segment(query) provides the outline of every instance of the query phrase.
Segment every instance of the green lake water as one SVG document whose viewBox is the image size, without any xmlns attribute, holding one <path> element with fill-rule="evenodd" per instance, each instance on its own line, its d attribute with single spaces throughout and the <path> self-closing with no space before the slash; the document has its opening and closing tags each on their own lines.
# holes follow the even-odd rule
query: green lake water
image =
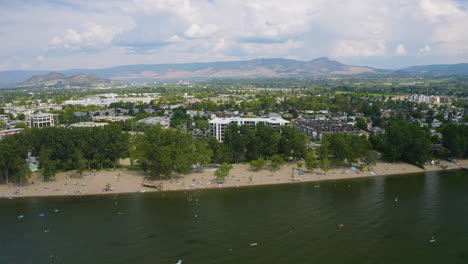
<svg viewBox="0 0 468 264">
<path fill-rule="evenodd" d="M 180 259 L 186 264 L 199 264 L 220 263 L 225 264 L 318 263 L 384 263 L 412 264 L 417 263 L 468 263 L 468 171 L 446 171 L 420 174 L 308 183 L 186 192 L 158 193 L 77 197 L 0 199 L 0 263 L 137 263 L 174 264 Z M 432 236 L 437 240 L 433 243 L 429 242 Z M 345 224 L 344 228 L 338 228 L 337 224 Z M 24 219 L 18 219 L 17 215 L 24 215 Z"/>
</svg>

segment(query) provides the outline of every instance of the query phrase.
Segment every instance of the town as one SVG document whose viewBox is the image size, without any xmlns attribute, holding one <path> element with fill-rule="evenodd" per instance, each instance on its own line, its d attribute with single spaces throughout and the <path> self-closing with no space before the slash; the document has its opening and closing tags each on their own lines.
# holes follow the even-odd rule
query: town
<svg viewBox="0 0 468 264">
<path fill-rule="evenodd" d="M 119 143 L 123 149 L 116 157 L 100 159 L 93 156 L 87 157 L 88 168 L 115 167 L 119 160 L 130 157 L 131 163 L 143 165 L 146 159 L 138 155 L 142 150 L 133 148 L 125 142 L 133 141 L 152 127 L 172 130 L 191 137 L 188 142 L 197 142 L 198 137 L 210 151 L 203 164 L 215 163 L 266 160 L 277 154 L 285 161 L 306 159 L 311 155 L 318 161 L 309 163 L 309 167 L 320 167 L 321 162 L 331 160 L 333 166 L 342 166 L 343 162 L 362 161 L 371 158 L 372 162 L 381 155 L 392 160 L 401 160 L 421 166 L 429 159 L 463 158 L 466 154 L 459 138 L 446 138 L 448 134 L 466 138 L 463 128 L 468 122 L 466 97 L 451 94 L 447 95 L 445 89 L 435 95 L 407 94 L 375 94 L 370 87 L 368 93 L 323 89 L 280 87 L 264 88 L 253 85 L 221 85 L 209 83 L 179 83 L 151 84 L 146 83 L 131 87 L 112 89 L 75 89 L 72 93 L 67 89 L 56 89 L 24 91 L 5 91 L 0 109 L 0 139 L 21 133 L 26 129 L 40 129 L 51 127 L 64 129 L 97 128 L 113 124 L 118 130 L 130 134 Z M 251 154 L 249 146 L 229 145 L 236 141 L 237 134 L 225 135 L 234 127 L 249 127 L 255 131 L 259 125 L 281 132 L 284 127 L 290 127 L 304 139 L 296 142 L 289 152 L 282 153 L 282 146 L 267 153 Z M 404 122 L 417 128 L 428 137 L 417 158 L 405 158 L 405 151 L 415 151 L 415 148 L 394 150 L 402 153 L 392 156 L 391 146 L 384 146 L 390 142 L 387 131 L 397 121 Z M 324 150 L 331 140 L 338 140 L 333 134 L 363 137 L 371 144 L 357 157 L 338 157 L 339 153 L 329 153 Z M 50 150 L 54 161 L 52 176 L 59 170 L 82 169 L 63 165 L 69 158 L 57 156 L 57 150 Z M 33 171 L 42 169 L 40 153 L 42 146 L 33 151 L 29 150 L 29 161 L 35 161 L 27 166 Z M 173 163 L 173 169 L 165 170 L 147 169 L 152 177 L 169 176 L 176 170 Z M 200 165 L 200 160 L 195 159 L 180 172 L 188 172 Z M 222 151 L 211 143 L 209 138 L 213 138 L 226 149 Z M 360 81 L 348 85 L 360 87 L 364 84 Z M 414 84 L 405 86 L 414 91 Z M 335 82 L 335 78 L 330 78 L 328 84 Z M 401 90 L 401 84 L 395 84 Z M 422 90 L 427 90 L 425 83 Z M 245 133 L 239 130 L 238 135 Z M 248 144 L 261 144 L 252 142 Z"/>
</svg>

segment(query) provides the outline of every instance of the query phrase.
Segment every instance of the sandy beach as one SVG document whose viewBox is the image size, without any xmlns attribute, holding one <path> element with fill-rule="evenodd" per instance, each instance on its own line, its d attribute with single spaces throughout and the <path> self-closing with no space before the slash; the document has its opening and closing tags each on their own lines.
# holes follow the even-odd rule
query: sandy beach
<svg viewBox="0 0 468 264">
<path fill-rule="evenodd" d="M 297 169 L 296 162 L 284 165 L 277 171 L 272 172 L 267 168 L 256 171 L 252 170 L 249 165 L 235 164 L 228 177 L 222 185 L 211 181 L 215 180 L 214 169 L 207 169 L 202 172 L 196 172 L 186 175 L 181 175 L 179 179 L 155 181 L 151 183 L 162 185 L 162 191 L 192 190 L 197 189 L 219 188 L 277 184 L 294 183 L 355 178 L 368 177 L 375 177 L 387 175 L 415 173 L 443 170 L 440 166 L 426 165 L 424 170 L 415 166 L 405 163 L 391 163 L 379 162 L 369 171 L 354 171 L 349 168 L 332 169 L 326 173 L 318 169 L 310 173 L 304 169 Z M 145 181 L 145 175 L 143 171 L 133 171 L 117 169 L 92 172 L 85 172 L 81 178 L 73 177 L 73 173 L 65 172 L 57 174 L 54 180 L 48 181 L 42 181 L 40 173 L 33 173 L 28 184 L 22 185 L 10 184 L 9 186 L 5 184 L 0 185 L 0 197 L 5 198 L 33 197 L 38 196 L 71 196 L 105 194 L 150 192 L 159 190 L 141 186 Z M 441 162 L 449 169 L 457 169 L 461 167 L 468 167 L 468 160 L 458 160 L 455 164 L 444 161 Z M 104 191 L 108 183 L 113 190 Z"/>
</svg>

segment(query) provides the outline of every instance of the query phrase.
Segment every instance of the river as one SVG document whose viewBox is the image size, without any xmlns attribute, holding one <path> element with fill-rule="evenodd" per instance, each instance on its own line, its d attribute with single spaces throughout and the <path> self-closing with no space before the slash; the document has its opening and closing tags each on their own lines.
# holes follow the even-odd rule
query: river
<svg viewBox="0 0 468 264">
<path fill-rule="evenodd" d="M 403 175 L 310 183 L 279 185 L 185 192 L 151 193 L 101 196 L 0 199 L 0 263 L 141 263 L 172 264 L 181 259 L 184 264 L 198 264 L 221 263 L 226 264 L 319 263 L 377 263 L 381 264 L 448 263 L 468 263 L 468 171 L 446 171 L 412 175 Z"/>
</svg>

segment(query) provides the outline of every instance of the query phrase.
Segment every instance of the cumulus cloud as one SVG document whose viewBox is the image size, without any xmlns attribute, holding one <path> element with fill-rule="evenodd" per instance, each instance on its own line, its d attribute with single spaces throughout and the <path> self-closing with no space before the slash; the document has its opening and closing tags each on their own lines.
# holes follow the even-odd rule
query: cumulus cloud
<svg viewBox="0 0 468 264">
<path fill-rule="evenodd" d="M 429 54 L 431 51 L 431 47 L 429 45 L 425 45 L 423 48 L 419 49 L 419 55 L 425 56 Z"/>
<path fill-rule="evenodd" d="M 398 55 L 402 56 L 407 54 L 407 52 L 405 46 L 403 44 L 399 44 L 396 48 L 395 53 Z"/>
<path fill-rule="evenodd" d="M 213 34 L 218 30 L 218 26 L 214 24 L 212 24 L 200 25 L 195 23 L 190 25 L 190 26 L 184 33 L 187 37 L 192 38 L 204 38 L 208 37 Z"/>
<path fill-rule="evenodd" d="M 332 54 L 337 57 L 360 57 L 381 56 L 385 56 L 387 52 L 386 44 L 382 41 L 367 41 L 347 40 L 343 40 L 338 42 Z"/>
<path fill-rule="evenodd" d="M 67 29 L 65 34 L 61 36 L 57 36 L 52 39 L 49 44 L 49 49 L 54 50 L 74 50 L 101 49 L 107 47 L 112 41 L 117 34 L 124 32 L 130 29 L 133 25 L 130 26 L 126 25 L 105 26 L 96 24 L 88 24 L 84 30 L 80 31 L 73 29 Z"/>
<path fill-rule="evenodd" d="M 120 64 L 132 61 L 146 63 L 152 58 L 155 63 L 181 61 L 205 61 L 225 59 L 249 59 L 259 57 L 293 57 L 307 60 L 323 56 L 335 57 L 346 63 L 367 60 L 381 65 L 371 65 L 381 67 L 386 64 L 396 65 L 400 61 L 414 59 L 419 55 L 425 55 L 424 59 L 441 62 L 468 60 L 468 36 L 465 32 L 468 24 L 468 2 L 455 0 L 423 0 L 405 1 L 381 0 L 377 6 L 374 0 L 353 0 L 341 1 L 319 0 L 253 0 L 245 1 L 223 0 L 149 0 L 117 1 L 97 0 L 90 1 L 60 0 L 62 4 L 40 0 L 33 3 L 25 2 L 21 6 L 12 1 L 0 7 L 0 22 L 2 38 L 10 41 L 0 42 L 0 58 L 18 56 L 32 65 L 46 66 L 53 62 L 56 67 L 84 67 L 94 66 L 93 62 L 75 58 L 77 52 L 82 54 L 92 51 L 95 59 L 106 58 L 109 64 Z M 36 60 L 37 56 L 45 56 L 48 60 Z M 0 59 L 0 64 L 4 64 L 12 60 Z M 10 63 L 11 67 L 17 67 L 18 63 Z M 35 39 L 34 43 L 29 42 L 24 39 Z M 126 61 L 118 61 L 125 55 Z M 407 52 L 414 48 L 416 53 Z M 23 15 L 17 17 L 19 10 Z"/>
</svg>

